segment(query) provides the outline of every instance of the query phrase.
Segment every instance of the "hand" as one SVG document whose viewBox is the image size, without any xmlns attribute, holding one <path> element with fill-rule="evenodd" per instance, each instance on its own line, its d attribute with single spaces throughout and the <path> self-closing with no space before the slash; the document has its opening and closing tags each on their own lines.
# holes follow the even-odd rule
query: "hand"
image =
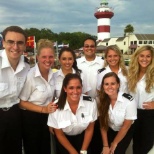
<svg viewBox="0 0 154 154">
<path fill-rule="evenodd" d="M 113 142 L 111 144 L 110 150 L 110 154 L 114 154 L 115 148 L 116 150 L 117 144 Z"/>
<path fill-rule="evenodd" d="M 80 154 L 75 150 L 69 153 L 70 154 Z"/>
<path fill-rule="evenodd" d="M 46 106 L 44 110 L 46 110 L 43 112 L 47 113 L 51 113 L 55 112 L 58 107 L 58 105 L 53 103 L 54 102 L 50 103 Z"/>
<path fill-rule="evenodd" d="M 110 154 L 110 148 L 108 147 L 103 147 L 102 153 L 100 154 Z"/>
<path fill-rule="evenodd" d="M 143 104 L 143 108 L 149 110 L 150 109 L 154 109 L 154 103 L 152 102 L 144 102 Z"/>
</svg>

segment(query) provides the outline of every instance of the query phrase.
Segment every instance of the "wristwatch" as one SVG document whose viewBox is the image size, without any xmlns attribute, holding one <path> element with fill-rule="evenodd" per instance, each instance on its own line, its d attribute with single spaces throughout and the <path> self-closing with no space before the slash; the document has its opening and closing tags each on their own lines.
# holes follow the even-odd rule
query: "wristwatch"
<svg viewBox="0 0 154 154">
<path fill-rule="evenodd" d="M 85 150 L 80 150 L 80 154 L 87 154 L 87 151 Z"/>
</svg>

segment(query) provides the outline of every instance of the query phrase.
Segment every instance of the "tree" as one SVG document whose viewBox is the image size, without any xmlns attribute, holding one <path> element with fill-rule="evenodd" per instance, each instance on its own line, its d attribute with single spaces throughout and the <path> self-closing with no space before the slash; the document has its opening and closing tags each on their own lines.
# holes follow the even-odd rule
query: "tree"
<svg viewBox="0 0 154 154">
<path fill-rule="evenodd" d="M 129 24 L 125 27 L 124 32 L 124 36 L 127 36 L 125 35 L 130 34 L 134 32 L 134 27 L 130 24 Z"/>
</svg>

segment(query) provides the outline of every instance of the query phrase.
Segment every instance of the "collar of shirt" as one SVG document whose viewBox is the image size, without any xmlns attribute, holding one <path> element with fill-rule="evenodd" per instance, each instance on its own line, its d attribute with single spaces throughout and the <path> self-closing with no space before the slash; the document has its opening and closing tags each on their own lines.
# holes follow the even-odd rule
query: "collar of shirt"
<svg viewBox="0 0 154 154">
<path fill-rule="evenodd" d="M 108 72 L 112 72 L 112 71 L 109 66 L 108 64 L 106 67 L 106 69 Z M 121 71 L 121 68 L 119 68 L 118 73 L 122 72 Z"/>
<path fill-rule="evenodd" d="M 39 77 L 42 76 L 39 69 L 38 64 L 39 63 L 36 63 L 35 68 L 36 72 L 35 70 L 35 77 Z M 48 81 L 50 81 L 51 77 L 52 79 L 53 73 L 51 68 L 49 71 L 48 77 L 49 77 Z"/>
<path fill-rule="evenodd" d="M 114 107 L 115 108 L 117 104 L 121 103 L 122 102 L 123 102 L 122 92 L 118 92 L 118 96 L 115 104 Z M 110 109 L 112 109 L 111 104 L 110 105 Z"/>
<path fill-rule="evenodd" d="M 83 98 L 82 100 L 83 96 L 82 94 L 79 101 L 78 109 L 77 107 L 78 110 L 80 107 L 84 107 L 85 106 L 83 102 Z M 64 110 L 70 110 L 71 111 L 68 101 L 66 99 L 66 103 L 64 107 Z"/>
<path fill-rule="evenodd" d="M 94 63 L 92 64 L 97 63 L 99 64 L 100 60 L 100 57 L 96 56 L 95 55 L 95 59 L 92 61 L 90 61 Z M 86 56 L 82 57 L 81 62 L 81 63 L 88 62 L 85 57 Z M 101 58 L 101 60 L 102 60 L 102 59 Z"/>
<path fill-rule="evenodd" d="M 62 69 L 60 69 L 57 73 L 56 71 L 58 77 L 59 76 L 65 77 L 62 71 Z M 73 67 L 72 69 L 72 73 L 75 74 L 76 73 Z"/>
<path fill-rule="evenodd" d="M 3 50 L 1 55 L 2 57 L 2 70 L 4 68 L 11 67 L 11 66 L 6 53 L 5 50 Z M 25 66 L 26 68 L 24 61 L 24 56 L 21 56 L 19 60 L 19 63 L 15 72 L 16 73 L 20 72 Z"/>
</svg>

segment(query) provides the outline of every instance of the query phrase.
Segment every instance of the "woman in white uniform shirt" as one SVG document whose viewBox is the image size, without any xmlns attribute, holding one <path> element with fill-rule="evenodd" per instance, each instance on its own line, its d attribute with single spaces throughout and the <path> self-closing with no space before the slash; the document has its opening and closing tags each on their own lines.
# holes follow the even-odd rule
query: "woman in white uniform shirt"
<svg viewBox="0 0 154 154">
<path fill-rule="evenodd" d="M 104 65 L 103 68 L 98 71 L 97 84 L 97 90 L 100 90 L 101 87 L 100 87 L 102 80 L 103 77 L 106 73 L 111 72 L 115 72 L 118 76 L 120 80 L 121 84 L 120 85 L 120 89 L 119 89 L 120 91 L 128 93 L 127 80 L 127 69 L 124 62 L 123 56 L 119 48 L 115 45 L 110 45 L 112 46 L 108 46 L 105 53 Z"/>
<path fill-rule="evenodd" d="M 133 140 L 133 154 L 147 154 L 153 146 L 154 144 L 154 49 L 152 46 L 146 45 L 147 46 L 142 46 L 136 50 L 132 56 L 129 68 L 128 84 L 130 92 L 134 97 L 136 99 L 138 111 L 137 119 L 135 122 L 135 130 Z"/>
<path fill-rule="evenodd" d="M 88 153 L 89 154 L 88 147 L 92 137 L 94 126 L 94 122 L 97 118 L 97 111 L 96 104 L 95 100 L 91 98 L 92 97 L 86 95 L 82 95 L 82 81 L 79 75 L 75 74 L 67 74 L 64 79 L 63 82 L 61 93 L 59 99 L 57 103 L 59 108 L 54 113 L 50 114 L 49 115 L 48 122 L 48 126 L 54 128 L 54 131 L 57 139 L 56 143 L 57 149 L 57 153 L 60 154 L 80 154 L 78 153 L 84 154 Z"/>
<path fill-rule="evenodd" d="M 117 75 L 113 72 L 110 72 L 104 75 L 101 86 L 100 94 L 99 99 L 100 97 L 99 112 L 99 117 L 101 129 L 102 138 L 103 142 L 103 148 L 102 153 L 105 154 L 125 154 L 127 147 L 128 147 L 133 135 L 133 122 L 136 118 L 137 111 L 136 106 L 136 104 L 132 96 L 128 94 L 120 92 L 119 91 L 120 84 L 120 80 Z"/>
<path fill-rule="evenodd" d="M 23 140 L 25 152 L 27 154 L 49 154 L 51 153 L 50 142 L 50 134 L 48 129 L 47 122 L 48 113 L 51 113 L 55 111 L 57 107 L 52 102 L 52 101 L 54 94 L 54 85 L 53 74 L 51 68 L 54 62 L 54 54 L 53 43 L 50 41 L 46 39 L 40 39 L 37 45 L 37 58 L 38 62 L 29 72 L 24 86 L 20 96 L 21 101 L 19 106 L 25 110 L 22 110 L 23 126 Z"/>
<path fill-rule="evenodd" d="M 64 48 L 61 49 L 59 53 L 59 61 L 61 66 L 60 70 L 55 73 L 54 72 L 55 83 L 56 93 L 56 97 L 59 98 L 62 86 L 63 80 L 66 74 L 71 73 L 75 73 L 79 75 L 80 75 L 81 78 L 83 83 L 83 88 L 82 92 L 85 93 L 89 90 L 91 89 L 89 88 L 87 83 L 88 83 L 87 79 L 85 75 L 84 76 L 82 72 L 79 68 L 78 70 L 76 59 L 76 57 L 74 51 L 72 49 L 64 47 Z"/>
</svg>

